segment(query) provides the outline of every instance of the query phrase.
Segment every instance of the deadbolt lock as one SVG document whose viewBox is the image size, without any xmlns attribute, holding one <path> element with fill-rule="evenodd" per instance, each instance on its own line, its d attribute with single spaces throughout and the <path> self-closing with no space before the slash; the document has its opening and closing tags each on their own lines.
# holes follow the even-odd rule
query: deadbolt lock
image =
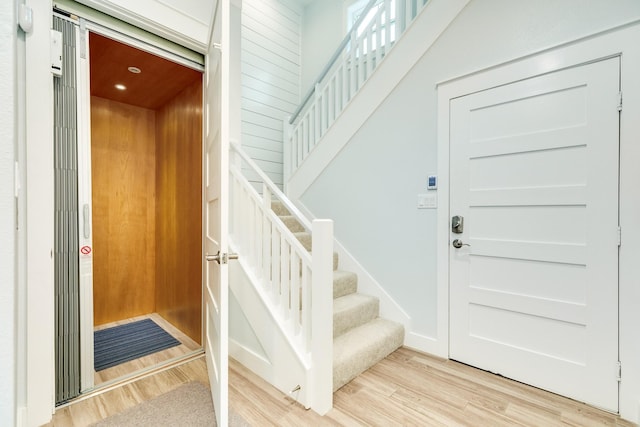
<svg viewBox="0 0 640 427">
<path fill-rule="evenodd" d="M 454 233 L 459 234 L 463 233 L 464 224 L 464 220 L 463 216 L 462 216 L 457 215 L 452 217 L 451 227 L 451 231 Z"/>
</svg>

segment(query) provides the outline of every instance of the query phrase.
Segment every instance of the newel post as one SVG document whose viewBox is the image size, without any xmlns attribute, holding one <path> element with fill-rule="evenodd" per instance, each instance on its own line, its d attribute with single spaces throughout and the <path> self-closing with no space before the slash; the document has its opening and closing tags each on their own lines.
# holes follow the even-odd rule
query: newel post
<svg viewBox="0 0 640 427">
<path fill-rule="evenodd" d="M 314 220 L 312 224 L 312 287 L 311 298 L 312 311 L 311 322 L 311 348 L 312 362 L 311 387 L 309 388 L 312 393 L 311 408 L 322 416 L 332 409 L 333 387 L 333 280 L 333 220 Z"/>
</svg>

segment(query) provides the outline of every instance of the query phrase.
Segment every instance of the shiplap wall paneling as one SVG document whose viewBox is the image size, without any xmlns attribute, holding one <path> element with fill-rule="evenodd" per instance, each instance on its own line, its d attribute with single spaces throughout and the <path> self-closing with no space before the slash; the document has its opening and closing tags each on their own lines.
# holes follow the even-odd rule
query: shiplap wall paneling
<svg viewBox="0 0 640 427">
<path fill-rule="evenodd" d="M 301 68 L 300 45 L 302 14 L 302 7 L 292 2 L 281 0 L 244 0 L 242 11 L 241 71 L 242 97 L 241 134 L 243 146 L 254 160 L 276 184 L 282 186 L 283 181 L 282 164 L 283 119 L 294 111 L 300 100 L 300 72 Z M 248 171 L 244 171 L 251 182 L 255 179 Z"/>
</svg>

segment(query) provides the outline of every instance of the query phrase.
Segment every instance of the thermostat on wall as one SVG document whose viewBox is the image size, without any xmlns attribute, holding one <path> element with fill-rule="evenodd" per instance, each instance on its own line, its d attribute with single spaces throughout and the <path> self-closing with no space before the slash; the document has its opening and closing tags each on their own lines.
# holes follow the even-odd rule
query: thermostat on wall
<svg viewBox="0 0 640 427">
<path fill-rule="evenodd" d="M 429 176 L 428 177 L 428 182 L 427 189 L 432 190 L 438 189 L 437 188 L 437 176 L 435 175 L 431 175 Z"/>
</svg>

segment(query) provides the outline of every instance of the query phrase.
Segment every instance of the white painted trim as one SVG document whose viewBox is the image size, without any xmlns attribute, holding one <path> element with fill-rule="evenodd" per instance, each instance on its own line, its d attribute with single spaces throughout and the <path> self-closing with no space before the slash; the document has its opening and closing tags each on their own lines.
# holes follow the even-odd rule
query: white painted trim
<svg viewBox="0 0 640 427">
<path fill-rule="evenodd" d="M 439 341 L 432 337 L 427 336 L 415 333 L 416 332 L 408 332 L 405 337 L 405 341 L 404 345 L 409 348 L 434 355 L 440 357 L 447 358 L 448 354 L 441 354 L 441 345 Z"/>
<path fill-rule="evenodd" d="M 299 167 L 290 177 L 287 187 L 287 195 L 294 200 L 300 199 L 305 192 L 346 145 L 371 115 L 393 91 L 406 75 L 466 6 L 470 0 L 430 0 L 412 24 L 405 32 L 385 59 L 350 102 L 343 111 L 340 118 L 334 122 L 325 135 Z"/>
<path fill-rule="evenodd" d="M 48 423 L 54 410 L 55 395 L 54 346 L 54 274 L 53 251 L 54 246 L 53 153 L 53 84 L 49 58 L 50 54 L 50 30 L 52 26 L 52 2 L 48 0 L 26 2 L 33 10 L 33 31 L 26 36 L 26 143 L 26 178 L 27 186 L 25 190 L 26 204 L 26 311 L 26 382 L 25 386 L 27 414 L 26 425 L 30 426 Z"/>
<path fill-rule="evenodd" d="M 185 30 L 190 26 L 196 28 L 202 33 L 200 39 L 194 34 L 198 31 L 190 30 L 190 36 L 160 23 L 148 17 L 124 8 L 107 0 L 76 0 L 80 3 L 122 20 L 132 25 L 143 29 L 200 53 L 206 53 L 208 40 L 210 31 L 206 23 L 200 22 L 184 15 L 182 21 L 191 21 L 190 25 L 181 22 Z"/>
<path fill-rule="evenodd" d="M 273 366 L 270 361 L 246 346 L 231 338 L 229 338 L 229 355 L 253 372 L 263 378 L 271 377 L 271 373 L 273 370 Z"/>
<path fill-rule="evenodd" d="M 640 73 L 640 48 L 635 41 L 640 39 L 640 21 L 634 21 L 599 34 L 574 41 L 533 55 L 529 55 L 441 83 L 438 88 L 438 136 L 439 206 L 446 207 L 438 210 L 437 219 L 438 229 L 437 250 L 438 256 L 438 334 L 439 348 L 448 348 L 449 241 L 449 161 L 449 100 L 468 94 L 548 73 L 619 55 L 622 59 L 621 79 L 624 98 L 624 105 L 621 117 L 620 164 L 620 223 L 623 230 L 624 241 L 620 248 L 620 271 L 619 280 L 620 302 L 619 306 L 620 326 L 619 334 L 620 358 L 624 367 L 619 396 L 619 410 L 621 417 L 638 422 L 640 417 L 637 397 L 640 393 L 640 342 L 637 338 L 637 325 L 640 321 L 637 305 L 640 300 L 640 290 L 637 285 L 637 279 L 640 275 L 640 267 L 637 262 L 640 257 L 640 248 L 634 244 L 640 237 L 640 225 L 637 220 L 640 210 L 636 183 L 640 181 L 640 168 L 636 167 L 640 159 L 640 145 L 638 139 L 640 124 L 636 119 L 640 114 L 640 83 L 637 78 Z"/>
<path fill-rule="evenodd" d="M 86 37 L 82 38 L 78 27 L 76 27 L 76 38 L 77 44 L 76 55 L 77 99 L 78 175 L 78 213 L 79 247 L 88 246 L 92 249 L 92 233 L 93 229 L 92 218 L 91 145 L 90 74 L 88 31 L 85 32 Z M 81 393 L 91 389 L 94 385 L 94 343 L 93 300 L 93 254 L 84 255 L 80 253 L 79 266 L 80 342 L 80 365 Z M 81 57 L 81 43 L 84 44 L 86 58 Z M 90 232 L 87 238 L 84 234 L 84 226 L 88 226 Z M 84 209 L 85 203 L 89 208 L 87 218 L 85 218 Z M 88 219 L 88 224 L 83 223 Z"/>
</svg>

